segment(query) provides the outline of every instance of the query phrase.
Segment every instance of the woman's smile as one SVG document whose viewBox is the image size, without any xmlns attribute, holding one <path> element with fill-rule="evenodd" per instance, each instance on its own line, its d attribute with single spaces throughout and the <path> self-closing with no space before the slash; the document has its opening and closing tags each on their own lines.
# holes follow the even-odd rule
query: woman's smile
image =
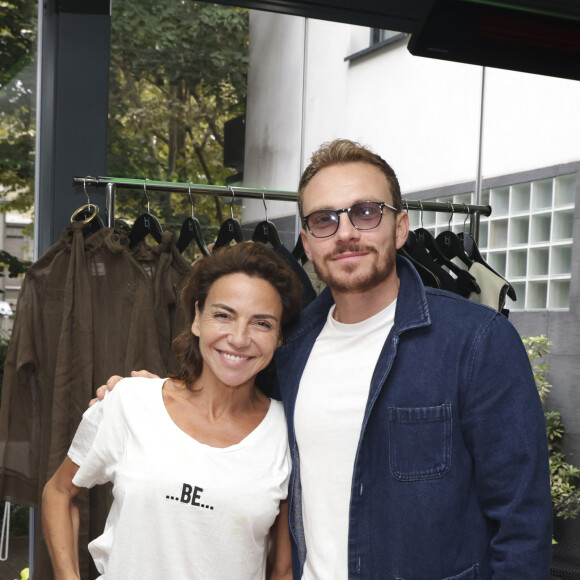
<svg viewBox="0 0 580 580">
<path fill-rule="evenodd" d="M 217 349 L 216 349 L 218 353 L 226 359 L 233 362 L 244 362 L 254 357 L 234 354 Z"/>
</svg>

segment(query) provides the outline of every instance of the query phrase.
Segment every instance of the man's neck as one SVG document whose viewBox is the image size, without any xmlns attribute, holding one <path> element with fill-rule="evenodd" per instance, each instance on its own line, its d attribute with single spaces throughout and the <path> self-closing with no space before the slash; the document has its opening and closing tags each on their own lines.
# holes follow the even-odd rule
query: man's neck
<svg viewBox="0 0 580 580">
<path fill-rule="evenodd" d="M 399 283 L 398 276 L 396 279 L 396 285 L 393 289 L 392 283 L 385 287 L 385 285 L 380 285 L 368 291 L 358 292 L 338 292 L 331 289 L 335 303 L 334 319 L 339 322 L 347 324 L 352 324 L 361 322 L 377 314 L 389 306 L 398 297 Z"/>
</svg>

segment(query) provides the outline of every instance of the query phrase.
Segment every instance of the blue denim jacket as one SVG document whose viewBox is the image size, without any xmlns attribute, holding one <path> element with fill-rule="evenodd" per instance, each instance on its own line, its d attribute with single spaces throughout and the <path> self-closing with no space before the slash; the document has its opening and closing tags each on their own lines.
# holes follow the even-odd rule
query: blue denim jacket
<svg viewBox="0 0 580 580">
<path fill-rule="evenodd" d="M 401 283 L 396 308 L 395 321 L 375 367 L 356 454 L 351 492 L 348 549 L 348 577 L 352 579 L 434 580 L 499 579 L 546 580 L 549 576 L 551 545 L 551 509 L 547 442 L 544 416 L 528 358 L 518 333 L 502 314 L 452 294 L 424 287 L 413 267 L 403 258 L 397 258 L 397 269 Z M 295 579 L 300 579 L 306 555 L 303 530 L 299 455 L 294 432 L 294 408 L 302 372 L 333 301 L 327 289 L 302 314 L 300 322 L 277 353 L 276 360 L 280 393 L 285 407 L 293 465 L 290 487 L 290 525 Z"/>
</svg>

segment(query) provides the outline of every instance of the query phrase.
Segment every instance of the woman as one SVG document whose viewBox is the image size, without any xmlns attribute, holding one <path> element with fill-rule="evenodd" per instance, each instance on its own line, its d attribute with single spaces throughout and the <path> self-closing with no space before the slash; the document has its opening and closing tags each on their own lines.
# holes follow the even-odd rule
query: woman
<svg viewBox="0 0 580 580">
<path fill-rule="evenodd" d="M 268 366 L 285 332 L 301 308 L 301 286 L 291 269 L 271 250 L 262 244 L 250 242 L 219 250 L 195 264 L 182 296 L 192 326 L 177 338 L 174 346 L 181 367 L 169 379 L 126 378 L 101 402 L 86 411 L 66 458 L 46 486 L 43 495 L 43 528 L 57 580 L 79 578 L 77 550 L 78 514 L 74 499 L 83 488 L 112 481 L 114 499 L 103 534 L 88 545 L 103 580 L 122 578 L 263 579 L 265 575 L 270 533 L 274 539 L 273 578 L 291 578 L 286 498 L 290 464 L 284 415 L 281 403 L 267 398 L 255 385 L 256 375 Z"/>
</svg>

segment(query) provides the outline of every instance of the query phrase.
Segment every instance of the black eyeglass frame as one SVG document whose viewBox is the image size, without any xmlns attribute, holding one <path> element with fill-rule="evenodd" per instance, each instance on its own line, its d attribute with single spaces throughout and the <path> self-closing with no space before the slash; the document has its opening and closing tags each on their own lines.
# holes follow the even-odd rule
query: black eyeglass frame
<svg viewBox="0 0 580 580">
<path fill-rule="evenodd" d="M 337 232 L 340 224 L 340 214 L 347 213 L 349 220 L 354 228 L 360 231 L 368 231 L 376 228 L 381 224 L 383 213 L 383 208 L 386 207 L 398 214 L 400 210 L 387 203 L 369 200 L 358 202 L 347 208 L 333 210 L 335 209 L 322 209 L 314 211 L 306 216 L 301 220 L 303 227 L 309 231 L 311 235 L 317 238 L 325 238 L 330 237 Z M 380 215 L 379 220 L 376 225 L 368 228 L 363 228 L 359 227 L 354 223 L 350 213 L 353 208 L 361 204 L 370 204 L 378 205 L 380 209 Z M 313 233 L 311 229 L 308 221 L 310 217 L 319 212 L 329 212 L 336 215 L 336 229 L 331 233 L 324 236 L 319 236 Z"/>
</svg>

